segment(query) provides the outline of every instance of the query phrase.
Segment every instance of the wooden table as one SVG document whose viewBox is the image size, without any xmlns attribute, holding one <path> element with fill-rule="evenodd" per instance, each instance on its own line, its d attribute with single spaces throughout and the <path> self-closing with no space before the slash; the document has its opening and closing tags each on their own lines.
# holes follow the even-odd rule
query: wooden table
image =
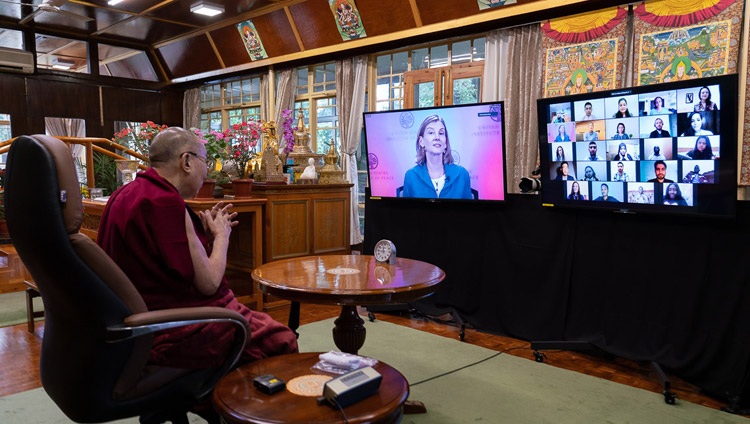
<svg viewBox="0 0 750 424">
<path fill-rule="evenodd" d="M 372 255 L 324 255 L 299 257 L 267 263 L 253 270 L 252 277 L 259 285 L 263 292 L 296 302 L 341 305 L 342 309 L 333 329 L 334 342 L 341 351 L 356 354 L 364 344 L 366 333 L 364 322 L 357 313 L 357 305 L 371 305 L 409 302 L 432 294 L 445 276 L 444 271 L 436 266 L 422 261 L 400 258 L 392 265 L 376 262 Z M 290 322 L 290 327 L 296 331 L 298 322 Z"/>
<path fill-rule="evenodd" d="M 286 389 L 273 395 L 268 395 L 257 390 L 253 384 L 253 379 L 260 375 L 271 374 L 287 383 L 296 377 L 313 374 L 327 374 L 310 368 L 318 361 L 318 353 L 303 353 L 277 356 L 253 362 L 232 371 L 219 382 L 213 392 L 213 405 L 226 423 L 305 423 L 309 424 L 344 423 L 344 417 L 339 410 L 325 403 L 318 404 L 315 397 L 295 395 Z M 344 410 L 349 423 L 394 423 L 399 421 L 403 412 L 403 405 L 409 393 L 408 383 L 401 373 L 383 362 L 379 362 L 373 368 L 382 375 L 382 381 L 377 393 L 347 407 Z"/>
</svg>

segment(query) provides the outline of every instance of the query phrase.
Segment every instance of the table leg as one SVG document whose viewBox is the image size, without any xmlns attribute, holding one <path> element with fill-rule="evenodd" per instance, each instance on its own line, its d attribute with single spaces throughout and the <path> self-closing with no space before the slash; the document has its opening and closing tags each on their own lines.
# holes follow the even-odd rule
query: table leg
<svg viewBox="0 0 750 424">
<path fill-rule="evenodd" d="M 364 326 L 364 322 L 358 314 L 356 306 L 342 306 L 341 312 L 338 318 L 334 321 L 335 326 L 333 330 L 333 338 L 336 345 L 342 352 L 357 354 L 359 349 L 363 346 L 366 335 L 366 330 Z"/>
<path fill-rule="evenodd" d="M 300 303 L 292 301 L 290 307 L 288 323 L 289 328 L 294 332 L 297 338 L 299 338 L 298 327 L 299 329 L 300 307 Z"/>
</svg>

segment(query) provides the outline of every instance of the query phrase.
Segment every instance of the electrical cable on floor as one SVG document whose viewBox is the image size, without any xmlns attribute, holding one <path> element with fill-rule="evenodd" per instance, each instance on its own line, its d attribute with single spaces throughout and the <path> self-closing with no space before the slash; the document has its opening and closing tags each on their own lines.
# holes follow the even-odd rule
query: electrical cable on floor
<svg viewBox="0 0 750 424">
<path fill-rule="evenodd" d="M 496 353 L 488 357 L 475 362 L 441 374 L 419 381 L 415 383 L 410 383 L 409 386 L 411 387 L 442 377 L 482 363 L 492 359 L 502 354 L 513 350 L 522 349 L 526 349 L 526 347 L 513 347 Z"/>
</svg>

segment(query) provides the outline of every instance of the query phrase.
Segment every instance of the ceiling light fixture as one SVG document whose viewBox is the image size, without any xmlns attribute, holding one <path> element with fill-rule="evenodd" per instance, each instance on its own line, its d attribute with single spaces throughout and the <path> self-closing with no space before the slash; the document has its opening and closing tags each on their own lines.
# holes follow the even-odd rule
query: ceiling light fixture
<svg viewBox="0 0 750 424">
<path fill-rule="evenodd" d="M 199 14 L 207 16 L 215 16 L 224 13 L 224 9 L 223 5 L 219 5 L 205 1 L 200 1 L 191 5 L 190 11 L 193 13 Z"/>
<path fill-rule="evenodd" d="M 108 3 L 108 5 L 113 6 L 118 4 L 124 1 L 125 0 L 109 0 Z"/>
<path fill-rule="evenodd" d="M 52 62 L 52 68 L 54 69 L 67 70 L 71 68 L 76 64 L 73 60 L 69 60 L 57 58 L 54 58 Z"/>
</svg>

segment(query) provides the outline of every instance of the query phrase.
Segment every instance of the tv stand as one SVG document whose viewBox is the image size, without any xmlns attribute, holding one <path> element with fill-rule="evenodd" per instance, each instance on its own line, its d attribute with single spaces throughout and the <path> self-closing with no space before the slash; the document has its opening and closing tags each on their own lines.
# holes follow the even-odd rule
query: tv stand
<svg viewBox="0 0 750 424">
<path fill-rule="evenodd" d="M 596 351 L 605 352 L 587 341 L 531 341 L 531 347 L 536 362 L 544 362 L 546 355 L 540 350 L 560 350 L 583 351 Z M 676 403 L 676 394 L 671 391 L 671 383 L 667 376 L 659 364 L 654 361 L 650 361 L 650 365 L 656 374 L 663 388 L 662 393 L 665 403 L 672 405 Z"/>
</svg>

